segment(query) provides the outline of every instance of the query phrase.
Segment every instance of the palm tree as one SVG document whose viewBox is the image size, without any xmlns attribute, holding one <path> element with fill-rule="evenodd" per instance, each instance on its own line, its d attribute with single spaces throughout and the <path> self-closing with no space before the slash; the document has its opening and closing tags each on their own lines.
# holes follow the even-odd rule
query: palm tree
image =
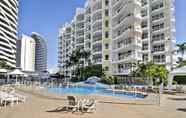
<svg viewBox="0 0 186 118">
<path fill-rule="evenodd" d="M 159 77 L 161 81 L 162 82 L 166 84 L 167 84 L 168 72 L 168 71 L 165 66 L 166 65 L 157 65 L 156 67 L 156 71 L 155 76 Z"/>
<path fill-rule="evenodd" d="M 89 66 L 88 60 L 89 60 L 91 53 L 92 52 L 83 50 L 82 52 L 81 50 L 81 56 L 84 60 L 85 58 L 85 64 L 87 64 L 87 62 Z"/>
<path fill-rule="evenodd" d="M 136 72 L 135 72 L 137 76 L 142 77 L 144 80 L 146 78 L 145 71 L 147 67 L 146 64 L 142 63 L 139 63 L 137 66 Z"/>
<path fill-rule="evenodd" d="M 89 64 L 88 60 L 89 60 L 91 54 L 90 51 L 88 51 L 82 50 L 81 53 L 81 58 L 84 59 L 85 63 L 84 61 L 85 66 L 82 67 L 82 69 L 80 69 L 80 76 L 81 74 L 82 79 L 84 79 L 84 72 L 81 72 L 83 69 L 84 71 L 84 67 L 87 66 L 86 64 L 90 65 Z"/>
<path fill-rule="evenodd" d="M 186 50 L 186 42 L 183 43 L 179 44 L 177 44 L 179 54 L 180 52 L 182 56 L 182 60 Z"/>
<path fill-rule="evenodd" d="M 80 49 L 76 49 L 78 50 L 74 50 L 70 56 L 69 54 L 69 60 L 71 64 L 69 65 L 73 67 L 73 70 L 72 75 L 75 75 L 75 68 L 76 66 L 79 71 L 80 60 L 81 58 L 81 54 Z"/>
<path fill-rule="evenodd" d="M 81 71 L 80 67 L 82 60 L 80 59 L 84 59 L 85 61 L 85 65 L 87 63 L 89 58 L 91 54 L 90 51 L 80 50 L 81 49 L 77 49 L 71 52 L 73 53 L 70 55 L 69 56 L 69 60 L 66 62 L 66 66 L 71 67 L 73 67 L 73 70 L 72 75 L 77 75 L 78 79 L 79 78 L 79 74 L 80 76 L 81 74 L 80 70 Z"/>
</svg>

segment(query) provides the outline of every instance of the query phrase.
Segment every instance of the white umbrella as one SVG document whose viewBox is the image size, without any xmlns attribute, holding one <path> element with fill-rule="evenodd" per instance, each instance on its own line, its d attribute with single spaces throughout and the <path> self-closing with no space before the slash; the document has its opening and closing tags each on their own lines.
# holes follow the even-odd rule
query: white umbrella
<svg viewBox="0 0 186 118">
<path fill-rule="evenodd" d="M 170 91 L 172 89 L 172 85 L 174 77 L 174 76 L 179 75 L 177 76 L 181 75 L 179 76 L 185 76 L 186 74 L 186 66 L 185 66 L 175 69 L 169 73 L 168 82 L 168 87 Z"/>
<path fill-rule="evenodd" d="M 8 75 L 24 75 L 26 73 L 23 73 L 20 69 L 16 69 L 8 73 Z"/>
<path fill-rule="evenodd" d="M 16 69 L 12 71 L 6 74 L 9 75 L 15 75 L 16 77 L 16 84 L 17 82 L 17 75 L 22 76 L 24 76 L 26 74 L 24 73 L 19 69 Z"/>
</svg>

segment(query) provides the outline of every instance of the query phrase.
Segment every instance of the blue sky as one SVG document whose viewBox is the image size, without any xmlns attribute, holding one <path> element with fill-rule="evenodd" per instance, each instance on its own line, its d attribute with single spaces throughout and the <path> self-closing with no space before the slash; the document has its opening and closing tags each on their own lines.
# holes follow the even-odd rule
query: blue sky
<svg viewBox="0 0 186 118">
<path fill-rule="evenodd" d="M 54 68 L 57 64 L 57 51 L 58 31 L 60 26 L 66 22 L 70 21 L 73 17 L 75 13 L 75 9 L 78 7 L 83 7 L 86 0 L 20 0 L 20 4 L 19 9 L 20 7 L 19 16 L 19 37 L 22 33 L 30 35 L 31 32 L 37 32 L 44 36 L 48 44 L 48 67 L 50 68 Z M 181 42 L 186 41 L 186 0 L 176 0 L 176 34 L 177 42 Z"/>
</svg>

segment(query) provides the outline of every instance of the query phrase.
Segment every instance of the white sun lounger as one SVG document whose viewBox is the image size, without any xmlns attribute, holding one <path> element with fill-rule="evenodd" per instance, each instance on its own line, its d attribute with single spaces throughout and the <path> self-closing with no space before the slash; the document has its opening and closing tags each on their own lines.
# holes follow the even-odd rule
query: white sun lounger
<svg viewBox="0 0 186 118">
<path fill-rule="evenodd" d="M 67 110 L 72 109 L 72 112 L 78 111 L 80 107 L 79 102 L 75 96 L 67 96 L 68 101 Z"/>
<path fill-rule="evenodd" d="M 12 95 L 18 98 L 18 101 L 23 102 L 25 102 L 27 97 L 19 94 L 17 93 L 13 93 L 10 95 Z"/>
<path fill-rule="evenodd" d="M 97 110 L 96 109 L 96 101 L 94 100 L 83 100 L 81 107 L 82 111 L 85 112 L 89 112 Z"/>
<path fill-rule="evenodd" d="M 4 104 L 5 108 L 6 106 L 6 104 L 10 102 L 11 104 L 11 106 L 13 106 L 15 101 L 18 105 L 19 98 L 12 95 L 10 95 L 4 92 L 0 92 L 0 104 Z"/>
</svg>

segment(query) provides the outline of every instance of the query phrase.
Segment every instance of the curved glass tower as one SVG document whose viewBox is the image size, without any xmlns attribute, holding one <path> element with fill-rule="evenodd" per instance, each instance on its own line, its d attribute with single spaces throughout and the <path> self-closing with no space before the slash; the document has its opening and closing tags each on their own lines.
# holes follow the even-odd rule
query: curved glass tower
<svg viewBox="0 0 186 118">
<path fill-rule="evenodd" d="M 43 72 L 47 70 L 47 45 L 44 39 L 40 34 L 33 32 L 31 35 L 31 36 L 35 41 L 36 45 L 35 50 L 35 71 L 39 72 Z"/>
<path fill-rule="evenodd" d="M 18 11 L 18 0 L 0 0 L 0 59 L 6 61 L 9 66 L 14 67 L 16 66 L 16 47 L 17 33 L 17 29 Z"/>
</svg>

